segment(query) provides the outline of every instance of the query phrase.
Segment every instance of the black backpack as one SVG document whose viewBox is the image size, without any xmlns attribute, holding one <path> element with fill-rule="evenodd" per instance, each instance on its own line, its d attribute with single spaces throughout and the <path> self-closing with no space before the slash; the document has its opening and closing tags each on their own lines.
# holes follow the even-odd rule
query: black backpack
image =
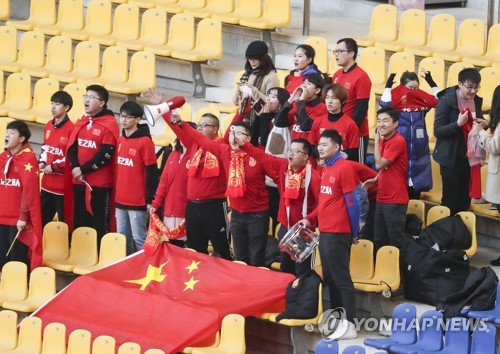
<svg viewBox="0 0 500 354">
<path fill-rule="evenodd" d="M 461 311 L 464 307 L 469 306 L 471 311 L 479 311 L 490 310 L 494 308 L 495 304 L 497 290 L 498 278 L 492 268 L 488 267 L 484 267 L 471 272 L 462 289 L 457 293 L 441 298 L 436 307 L 437 310 L 443 312 L 445 318 L 449 318 L 461 315 Z"/>
<path fill-rule="evenodd" d="M 469 231 L 460 216 L 456 215 L 443 218 L 438 220 L 426 227 L 420 232 L 418 242 L 429 247 L 431 247 L 437 243 L 440 249 L 451 249 L 464 250 L 469 248 L 471 244 L 471 236 Z"/>
</svg>

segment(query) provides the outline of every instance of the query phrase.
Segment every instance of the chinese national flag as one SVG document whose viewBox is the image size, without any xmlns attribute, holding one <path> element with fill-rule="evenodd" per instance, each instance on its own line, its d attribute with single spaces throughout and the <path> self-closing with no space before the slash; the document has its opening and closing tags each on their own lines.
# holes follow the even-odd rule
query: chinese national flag
<svg viewBox="0 0 500 354">
<path fill-rule="evenodd" d="M 34 314 L 42 319 L 45 325 L 52 322 L 60 322 L 65 324 L 69 332 L 79 328 L 90 330 L 93 336 L 106 335 L 114 336 L 118 344 L 129 341 L 139 343 L 143 349 L 159 348 L 168 353 L 174 353 L 187 346 L 193 346 L 214 335 L 220 327 L 222 318 L 229 313 L 236 313 L 245 316 L 274 311 L 283 311 L 285 291 L 288 283 L 294 279 L 292 275 L 270 271 L 240 264 L 183 249 L 163 242 L 152 257 L 141 252 L 113 265 L 93 273 L 79 277 L 52 300 Z"/>
</svg>

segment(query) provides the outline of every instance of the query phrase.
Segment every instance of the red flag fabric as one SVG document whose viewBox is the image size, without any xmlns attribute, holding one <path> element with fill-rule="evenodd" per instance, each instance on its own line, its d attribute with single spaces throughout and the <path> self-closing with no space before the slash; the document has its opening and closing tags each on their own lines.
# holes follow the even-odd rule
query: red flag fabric
<svg viewBox="0 0 500 354">
<path fill-rule="evenodd" d="M 65 323 L 69 333 L 78 328 L 89 329 L 93 337 L 104 335 L 114 336 L 118 344 L 129 341 L 140 343 L 142 349 L 159 348 L 168 353 L 174 353 L 187 346 L 196 345 L 220 329 L 222 318 L 229 313 L 236 313 L 245 316 L 274 311 L 283 311 L 286 286 L 295 278 L 291 275 L 239 264 L 174 246 L 164 242 L 152 257 L 140 252 L 114 265 L 78 278 L 48 303 L 34 314 L 43 320 L 44 325 L 53 322 Z"/>
</svg>

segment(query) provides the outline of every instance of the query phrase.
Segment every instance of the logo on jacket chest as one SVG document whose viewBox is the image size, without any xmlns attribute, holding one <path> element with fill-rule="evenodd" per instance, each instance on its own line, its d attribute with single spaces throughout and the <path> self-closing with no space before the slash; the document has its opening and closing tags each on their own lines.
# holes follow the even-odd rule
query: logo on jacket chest
<svg viewBox="0 0 500 354">
<path fill-rule="evenodd" d="M 12 187 L 20 187 L 20 183 L 19 179 L 13 178 L 7 178 L 3 179 L 0 179 L 0 185 Z"/>
<path fill-rule="evenodd" d="M 121 165 L 132 167 L 134 166 L 133 160 L 130 158 L 118 156 L 118 164 Z"/>
<path fill-rule="evenodd" d="M 88 148 L 97 149 L 96 143 L 95 141 L 86 139 L 78 138 L 78 145 L 82 147 Z"/>
<path fill-rule="evenodd" d="M 334 194 L 332 192 L 332 187 L 330 186 L 321 186 L 321 190 L 319 191 L 323 194 L 327 194 L 330 195 Z"/>
<path fill-rule="evenodd" d="M 64 156 L 64 154 L 63 150 L 57 147 L 49 146 L 48 145 L 45 147 L 45 151 L 49 154 L 50 154 L 58 156 Z"/>
</svg>

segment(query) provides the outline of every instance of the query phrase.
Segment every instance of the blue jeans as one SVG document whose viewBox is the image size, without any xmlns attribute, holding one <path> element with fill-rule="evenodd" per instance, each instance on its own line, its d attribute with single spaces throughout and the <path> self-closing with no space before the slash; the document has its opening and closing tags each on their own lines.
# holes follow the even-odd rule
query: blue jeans
<svg viewBox="0 0 500 354">
<path fill-rule="evenodd" d="M 257 266 L 265 266 L 265 250 L 269 225 L 269 212 L 268 210 L 260 212 L 242 213 L 233 210 L 231 218 L 230 229 L 233 240 L 235 256 L 236 261 L 237 260 L 243 261 L 250 265 Z"/>
<path fill-rule="evenodd" d="M 116 215 L 117 232 L 125 235 L 127 242 L 127 256 L 141 249 L 145 241 L 147 230 L 147 212 L 140 210 L 132 210 L 117 208 L 116 209 L 115 217 Z"/>
</svg>

